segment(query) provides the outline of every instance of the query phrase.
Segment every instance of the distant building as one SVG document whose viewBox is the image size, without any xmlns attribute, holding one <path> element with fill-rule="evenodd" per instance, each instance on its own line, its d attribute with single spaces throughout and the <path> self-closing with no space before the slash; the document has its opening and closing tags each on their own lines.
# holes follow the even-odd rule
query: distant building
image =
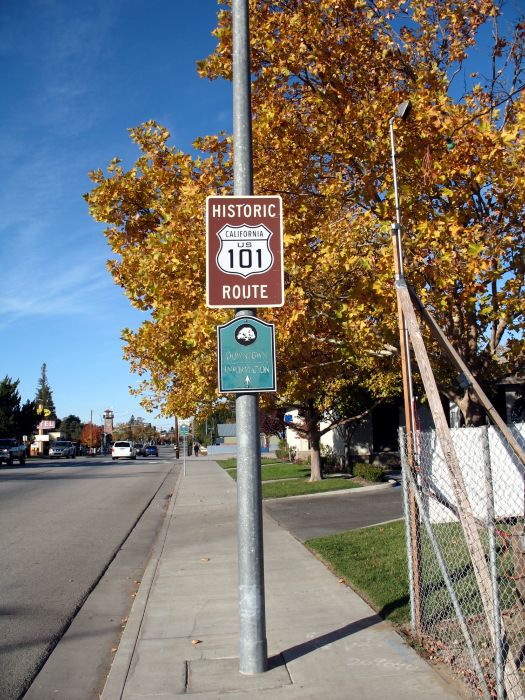
<svg viewBox="0 0 525 700">
<path fill-rule="evenodd" d="M 236 423 L 217 424 L 217 433 L 218 437 L 215 445 L 210 445 L 207 449 L 207 455 L 232 454 L 236 454 L 237 448 Z M 260 439 L 261 453 L 267 453 L 278 448 L 279 439 L 275 436 L 271 436 L 269 440 L 265 435 L 261 433 Z"/>
</svg>

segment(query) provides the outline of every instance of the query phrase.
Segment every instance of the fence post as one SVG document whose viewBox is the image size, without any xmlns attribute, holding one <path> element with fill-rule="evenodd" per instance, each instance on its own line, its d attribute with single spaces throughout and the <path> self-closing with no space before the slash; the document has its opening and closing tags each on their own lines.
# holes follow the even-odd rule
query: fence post
<svg viewBox="0 0 525 700">
<path fill-rule="evenodd" d="M 410 490 L 410 480 L 407 472 L 411 468 L 407 458 L 407 438 L 406 433 L 401 426 L 399 430 L 399 441 L 402 472 L 402 483 L 403 503 L 405 518 L 406 547 L 409 582 L 409 596 L 412 634 L 417 637 L 419 631 L 423 621 L 417 622 L 414 591 L 415 587 L 414 566 L 414 560 L 412 555 L 415 545 L 412 540 L 413 539 L 414 529 L 411 525 Z"/>
<path fill-rule="evenodd" d="M 497 555 L 495 527 L 495 516 L 493 482 L 490 452 L 490 446 L 487 426 L 482 426 L 481 431 L 481 436 L 486 498 L 486 517 L 488 537 L 490 574 L 492 587 L 494 631 L 493 646 L 494 644 L 497 700 L 504 700 L 505 695 L 504 682 L 504 639 L 501 633 L 501 617 Z"/>
</svg>

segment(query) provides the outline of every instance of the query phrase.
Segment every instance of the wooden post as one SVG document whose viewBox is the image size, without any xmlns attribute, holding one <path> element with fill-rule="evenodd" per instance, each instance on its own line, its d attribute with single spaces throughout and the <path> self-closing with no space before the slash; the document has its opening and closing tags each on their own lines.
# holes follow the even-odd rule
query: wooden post
<svg viewBox="0 0 525 700">
<path fill-rule="evenodd" d="M 406 436 L 407 456 L 408 466 L 413 477 L 413 482 L 417 484 L 417 471 L 414 456 L 414 436 L 415 432 L 411 374 L 408 339 L 408 333 L 396 285 L 398 320 L 404 405 Z M 422 570 L 421 557 L 421 532 L 419 511 L 412 485 L 409 485 L 408 496 L 408 511 L 412 564 L 412 577 L 413 589 L 412 593 L 414 637 L 420 638 L 422 630 L 422 618 L 421 575 Z M 398 225 L 394 224 L 392 228 L 392 238 L 395 276 L 396 280 L 402 279 L 403 268 L 400 241 L 400 233 Z"/>
</svg>

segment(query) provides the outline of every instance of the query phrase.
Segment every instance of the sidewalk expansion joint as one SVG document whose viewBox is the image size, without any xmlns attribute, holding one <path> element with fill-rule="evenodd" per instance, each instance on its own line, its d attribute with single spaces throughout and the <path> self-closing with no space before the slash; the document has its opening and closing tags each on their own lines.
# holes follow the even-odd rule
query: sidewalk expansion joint
<svg viewBox="0 0 525 700">
<path fill-rule="evenodd" d="M 186 671 L 186 694 L 209 693 L 226 693 L 260 691 L 282 688 L 293 684 L 282 654 L 271 658 L 267 672 L 250 675 L 241 674 L 239 670 L 239 658 L 194 659 L 185 661 Z"/>
</svg>

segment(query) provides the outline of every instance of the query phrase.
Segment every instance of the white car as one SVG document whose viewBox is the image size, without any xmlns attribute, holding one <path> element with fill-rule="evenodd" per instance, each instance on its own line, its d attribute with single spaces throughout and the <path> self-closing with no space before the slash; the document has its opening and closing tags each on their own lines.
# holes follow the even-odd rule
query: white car
<svg viewBox="0 0 525 700">
<path fill-rule="evenodd" d="M 70 441 L 57 441 L 52 444 L 49 450 L 49 457 L 58 458 L 62 457 L 67 458 L 76 458 L 76 449 L 74 444 Z"/>
<path fill-rule="evenodd" d="M 136 459 L 137 454 L 133 442 L 129 441 L 117 441 L 113 444 L 112 451 L 112 459 L 115 460 L 121 458 Z"/>
</svg>

